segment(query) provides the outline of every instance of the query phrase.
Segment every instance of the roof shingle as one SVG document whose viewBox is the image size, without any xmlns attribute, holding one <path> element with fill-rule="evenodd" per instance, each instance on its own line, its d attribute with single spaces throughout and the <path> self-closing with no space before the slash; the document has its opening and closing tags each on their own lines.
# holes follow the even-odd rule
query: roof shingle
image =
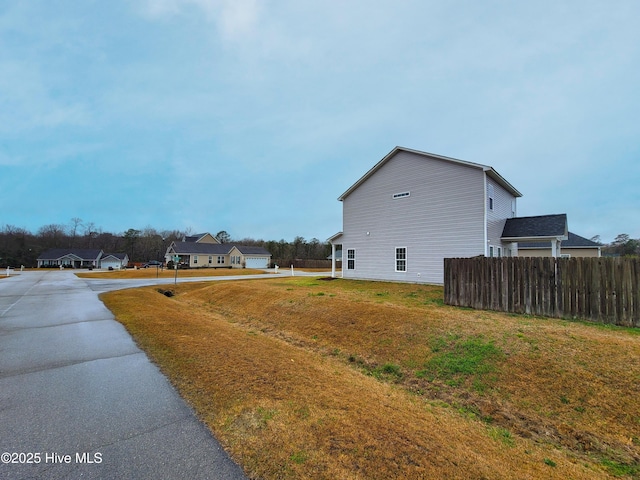
<svg viewBox="0 0 640 480">
<path fill-rule="evenodd" d="M 549 215 L 511 218 L 507 219 L 502 234 L 502 238 L 521 238 L 544 237 L 557 237 L 567 235 L 567 218 L 566 214 L 557 214 L 553 215 Z"/>
</svg>

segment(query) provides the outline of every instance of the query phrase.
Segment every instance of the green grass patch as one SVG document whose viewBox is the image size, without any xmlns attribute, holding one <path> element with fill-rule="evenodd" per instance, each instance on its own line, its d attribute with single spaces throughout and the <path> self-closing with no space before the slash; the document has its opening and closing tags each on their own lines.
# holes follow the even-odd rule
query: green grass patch
<svg viewBox="0 0 640 480">
<path fill-rule="evenodd" d="M 306 462 L 308 458 L 308 456 L 307 452 L 303 451 L 299 451 L 294 453 L 290 456 L 290 460 L 295 463 L 298 464 L 302 464 Z"/>
<path fill-rule="evenodd" d="M 383 365 L 370 370 L 371 375 L 380 380 L 393 381 L 400 380 L 403 376 L 400 366 L 392 363 L 387 363 Z"/>
<path fill-rule="evenodd" d="M 606 459 L 602 461 L 602 465 L 606 468 L 608 472 L 617 477 L 628 476 L 634 478 L 638 478 L 640 475 L 640 466 L 621 463 L 612 460 Z"/>
<path fill-rule="evenodd" d="M 511 447 L 515 447 L 515 442 L 513 436 L 510 431 L 504 428 L 496 427 L 490 427 L 489 430 L 489 436 L 493 439 L 505 445 Z"/>
<path fill-rule="evenodd" d="M 487 341 L 480 337 L 474 337 L 463 339 L 460 335 L 450 334 L 445 336 L 436 338 L 432 341 L 431 348 L 434 355 L 424 364 L 424 369 L 416 372 L 416 376 L 433 380 L 437 379 L 451 386 L 460 386 L 467 378 L 475 377 L 473 384 L 474 390 L 481 391 L 486 387 L 485 382 L 487 375 L 495 371 L 497 364 L 504 356 L 503 352 L 491 341 Z"/>
</svg>

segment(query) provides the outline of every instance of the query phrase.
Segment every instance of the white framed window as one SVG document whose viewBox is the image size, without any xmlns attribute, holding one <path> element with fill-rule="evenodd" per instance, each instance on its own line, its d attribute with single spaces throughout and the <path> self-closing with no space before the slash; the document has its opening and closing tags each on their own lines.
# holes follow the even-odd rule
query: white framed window
<svg viewBox="0 0 640 480">
<path fill-rule="evenodd" d="M 212 258 L 212 256 L 209 256 L 208 259 L 208 263 L 211 264 L 213 263 Z"/>
<path fill-rule="evenodd" d="M 494 257 L 494 246 L 489 246 L 489 257 Z"/>
<path fill-rule="evenodd" d="M 217 259 L 217 264 L 224 264 L 225 262 L 225 257 L 223 256 L 218 256 Z"/>
<path fill-rule="evenodd" d="M 350 270 L 355 270 L 355 264 L 356 256 L 355 249 L 347 249 L 347 269 Z"/>
<path fill-rule="evenodd" d="M 198 256 L 196 255 L 194 255 L 193 260 L 194 258 L 193 263 L 196 264 L 198 263 Z"/>
<path fill-rule="evenodd" d="M 395 272 L 407 272 L 407 247 L 395 247 Z"/>
<path fill-rule="evenodd" d="M 561 253 L 560 258 L 564 258 L 566 259 L 571 258 L 571 254 Z"/>
</svg>

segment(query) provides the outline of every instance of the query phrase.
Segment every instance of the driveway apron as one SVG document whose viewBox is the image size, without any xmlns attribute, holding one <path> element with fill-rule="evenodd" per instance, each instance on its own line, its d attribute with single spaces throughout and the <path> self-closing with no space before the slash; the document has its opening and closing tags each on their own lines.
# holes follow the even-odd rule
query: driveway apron
<svg viewBox="0 0 640 480">
<path fill-rule="evenodd" d="M 139 479 L 241 479 L 246 477 L 159 371 L 135 344 L 127 332 L 102 303 L 87 282 L 66 271 L 17 272 L 13 278 L 0 279 L 0 455 L 0 479 L 134 478 Z"/>
</svg>

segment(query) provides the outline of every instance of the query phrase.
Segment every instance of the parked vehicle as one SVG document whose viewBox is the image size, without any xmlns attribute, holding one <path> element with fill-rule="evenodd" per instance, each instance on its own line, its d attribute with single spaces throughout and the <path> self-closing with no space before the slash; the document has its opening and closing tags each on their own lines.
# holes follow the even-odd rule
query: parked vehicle
<svg viewBox="0 0 640 480">
<path fill-rule="evenodd" d="M 152 260 L 142 265 L 142 268 L 156 267 L 160 267 L 164 264 L 161 262 L 156 260 Z"/>
</svg>

